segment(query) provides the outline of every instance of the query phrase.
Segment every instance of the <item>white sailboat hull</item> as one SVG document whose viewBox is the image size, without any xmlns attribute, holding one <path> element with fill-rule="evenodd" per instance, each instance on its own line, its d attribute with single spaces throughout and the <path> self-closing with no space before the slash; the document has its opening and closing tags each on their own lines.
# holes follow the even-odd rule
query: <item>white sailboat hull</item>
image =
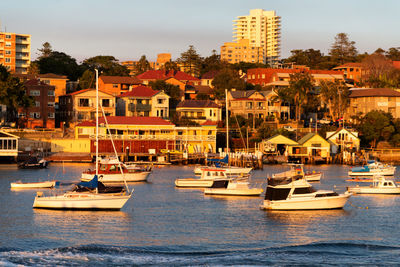
<svg viewBox="0 0 400 267">
<path fill-rule="evenodd" d="M 353 187 L 348 187 L 348 191 L 353 193 L 360 194 L 400 194 L 400 188 L 381 188 L 365 186 L 355 186 Z"/>
<path fill-rule="evenodd" d="M 261 205 L 261 209 L 274 210 L 314 210 L 335 209 L 339 209 L 343 208 L 346 203 L 348 199 L 352 194 L 350 193 L 344 193 L 346 194 L 341 194 L 337 196 L 320 197 L 300 198 L 296 199 L 296 198 L 291 199 L 271 201 L 269 200 L 264 200 L 263 205 Z"/>
<path fill-rule="evenodd" d="M 306 173 L 305 175 L 305 179 L 310 182 L 314 182 L 322 180 L 321 179 L 322 173 Z"/>
<path fill-rule="evenodd" d="M 379 175 L 384 176 L 394 176 L 395 170 L 397 168 L 393 167 L 389 167 L 389 168 L 380 169 L 372 170 L 368 172 L 356 171 L 351 171 L 351 169 L 348 173 L 349 176 L 375 176 Z"/>
<path fill-rule="evenodd" d="M 211 187 L 213 183 L 213 180 L 209 179 L 199 179 L 185 178 L 183 179 L 176 179 L 175 182 L 176 187 L 195 187 L 204 188 Z"/>
<path fill-rule="evenodd" d="M 236 189 L 222 188 L 206 188 L 204 191 L 205 194 L 212 195 L 219 195 L 238 196 L 259 196 L 263 191 L 263 189 L 259 188 Z"/>
<path fill-rule="evenodd" d="M 225 169 L 227 175 L 231 175 L 236 176 L 245 175 L 249 174 L 252 170 L 252 168 L 236 167 L 225 167 L 227 168 L 221 167 L 221 169 Z M 194 170 L 195 175 L 199 175 L 203 172 L 201 170 L 209 167 L 201 166 L 200 167 L 196 167 Z"/>
<path fill-rule="evenodd" d="M 65 193 L 67 194 L 56 196 L 36 196 L 33 204 L 33 208 L 54 209 L 91 210 L 120 210 L 128 200 L 131 195 L 123 195 L 119 194 L 115 195 L 109 194 L 77 193 Z"/>
<path fill-rule="evenodd" d="M 103 183 L 112 183 L 125 182 L 123 181 L 130 182 L 135 182 L 146 181 L 150 173 L 151 172 L 134 172 L 130 173 L 124 173 L 124 176 L 120 173 L 112 174 L 103 174 L 99 173 L 99 178 L 98 180 Z M 89 181 L 93 178 L 93 174 L 86 173 L 82 173 L 81 180 L 85 182 Z"/>
<path fill-rule="evenodd" d="M 56 185 L 56 181 L 43 181 L 43 182 L 25 183 L 19 182 L 11 183 L 10 185 L 12 189 L 21 189 L 40 188 L 51 188 L 55 186 Z"/>
</svg>

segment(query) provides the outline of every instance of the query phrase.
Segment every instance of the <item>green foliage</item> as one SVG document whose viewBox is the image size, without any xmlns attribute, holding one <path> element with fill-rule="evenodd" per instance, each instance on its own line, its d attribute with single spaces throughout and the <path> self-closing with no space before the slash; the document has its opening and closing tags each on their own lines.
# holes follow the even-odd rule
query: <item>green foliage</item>
<svg viewBox="0 0 400 267">
<path fill-rule="evenodd" d="M 87 69 L 82 75 L 80 79 L 79 80 L 79 87 L 82 89 L 94 88 L 95 86 L 95 75 L 94 71 Z"/>
<path fill-rule="evenodd" d="M 52 48 L 49 42 L 46 42 L 42 44 L 42 48 L 37 50 L 42 54 L 39 55 L 39 59 L 43 58 L 48 57 L 52 54 L 50 53 L 53 52 Z"/>
<path fill-rule="evenodd" d="M 328 81 L 321 81 L 320 86 L 320 96 L 322 100 L 327 104 L 329 111 L 330 117 L 335 120 L 342 117 L 345 111 L 349 104 L 349 90 L 342 80 L 335 80 L 334 82 Z"/>
<path fill-rule="evenodd" d="M 326 67 L 326 60 L 330 58 L 328 58 L 323 56 L 323 55 L 320 51 L 320 50 L 309 49 L 305 50 L 297 49 L 298 50 L 294 50 L 290 51 L 292 55 L 288 58 L 283 61 L 286 63 L 293 63 L 297 65 L 304 65 L 309 67 L 312 69 L 320 69 Z"/>
<path fill-rule="evenodd" d="M 361 136 L 363 140 L 367 143 L 369 143 L 372 147 L 376 147 L 377 142 L 381 140 L 388 140 L 391 135 L 395 130 L 395 126 L 391 125 L 391 121 L 393 121 L 393 117 L 390 113 L 386 113 L 382 111 L 373 110 L 365 115 L 361 120 L 361 122 L 358 126 L 358 128 L 362 134 Z"/>
<path fill-rule="evenodd" d="M 350 41 L 347 34 L 345 33 L 340 33 L 335 36 L 335 41 L 332 45 L 331 48 L 330 53 L 329 53 L 332 58 L 332 61 L 336 62 L 338 64 L 343 64 L 347 62 L 355 62 L 358 54 L 354 41 Z"/>
<path fill-rule="evenodd" d="M 155 81 L 151 81 L 149 84 L 150 87 L 154 90 L 163 91 L 172 98 L 176 100 L 179 100 L 180 98 L 180 90 L 179 86 L 170 84 L 165 82 L 164 80 L 157 80 Z"/>
<path fill-rule="evenodd" d="M 398 46 L 397 48 L 391 47 L 393 48 L 389 48 L 389 50 L 385 52 L 387 53 L 385 54 L 388 59 L 395 61 L 400 61 L 400 49 Z"/>
<path fill-rule="evenodd" d="M 214 96 L 218 99 L 224 99 L 225 97 L 225 89 L 226 89 L 230 90 L 234 88 L 237 90 L 244 90 L 245 86 L 245 82 L 241 79 L 239 75 L 236 71 L 229 69 L 225 69 L 221 70 L 214 78 L 212 82 L 214 94 Z"/>
<path fill-rule="evenodd" d="M 177 62 L 183 66 L 185 72 L 193 76 L 199 76 L 200 72 L 201 62 L 202 60 L 200 56 L 195 49 L 193 45 L 190 45 L 188 50 L 185 52 L 181 53 L 181 57 L 177 59 Z"/>
<path fill-rule="evenodd" d="M 142 74 L 143 73 L 151 69 L 150 64 L 147 60 L 145 55 L 142 55 L 140 59 L 135 65 L 135 71 L 136 75 Z"/>
<path fill-rule="evenodd" d="M 171 122 L 175 124 L 177 126 L 199 126 L 199 124 L 193 120 L 184 117 L 180 117 L 176 114 L 173 115 L 175 116 L 172 116 Z"/>
<path fill-rule="evenodd" d="M 240 62 L 238 63 L 231 64 L 231 68 L 237 71 L 242 71 L 246 73 L 247 73 L 248 69 L 257 68 L 268 68 L 269 66 L 268 64 L 258 63 Z"/>
<path fill-rule="evenodd" d="M 165 63 L 162 68 L 163 69 L 166 71 L 179 71 L 179 68 L 176 62 L 174 61 L 169 61 Z"/>
<path fill-rule="evenodd" d="M 6 105 L 8 114 L 10 120 L 14 121 L 18 120 L 17 112 L 19 108 L 26 108 L 30 107 L 34 105 L 34 99 L 26 94 L 26 89 L 24 85 L 20 80 L 21 79 L 11 76 L 7 69 L 2 65 L 0 65 L 0 104 Z"/>
<path fill-rule="evenodd" d="M 217 54 L 216 50 L 212 50 L 212 55 L 201 60 L 200 75 L 199 74 L 200 77 L 204 74 L 210 71 L 216 70 L 220 70 L 227 66 L 227 64 L 223 62 L 221 62 L 220 57 L 221 56 Z"/>
<path fill-rule="evenodd" d="M 40 73 L 43 74 L 48 73 L 52 73 L 60 75 L 65 75 L 71 80 L 77 80 L 81 76 L 82 72 L 75 59 L 65 53 L 56 51 L 52 51 L 48 56 L 39 58 L 35 63 L 38 65 Z"/>
<path fill-rule="evenodd" d="M 101 75 L 114 76 L 129 76 L 129 70 L 124 66 L 119 64 L 118 60 L 115 57 L 111 56 L 103 56 L 99 55 L 99 56 L 92 57 L 84 60 L 82 65 L 85 70 L 88 69 L 94 71 L 94 69 L 98 69 L 101 74 Z"/>
</svg>

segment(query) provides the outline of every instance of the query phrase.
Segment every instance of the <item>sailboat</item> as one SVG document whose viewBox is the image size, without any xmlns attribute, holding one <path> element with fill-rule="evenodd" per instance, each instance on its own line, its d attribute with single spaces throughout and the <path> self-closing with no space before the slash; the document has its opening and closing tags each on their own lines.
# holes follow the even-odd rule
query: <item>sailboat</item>
<svg viewBox="0 0 400 267">
<path fill-rule="evenodd" d="M 98 181 L 98 163 L 99 159 L 98 152 L 98 137 L 99 133 L 98 126 L 99 103 L 98 88 L 98 71 L 96 68 L 96 147 L 96 173 L 91 181 L 78 183 L 73 190 L 68 191 L 60 195 L 44 196 L 43 192 L 38 192 L 33 204 L 33 208 L 54 209 L 88 210 L 119 210 L 122 208 L 132 195 L 132 190 L 131 192 L 125 182 L 125 187 L 119 186 L 106 186 L 102 183 Z"/>
</svg>

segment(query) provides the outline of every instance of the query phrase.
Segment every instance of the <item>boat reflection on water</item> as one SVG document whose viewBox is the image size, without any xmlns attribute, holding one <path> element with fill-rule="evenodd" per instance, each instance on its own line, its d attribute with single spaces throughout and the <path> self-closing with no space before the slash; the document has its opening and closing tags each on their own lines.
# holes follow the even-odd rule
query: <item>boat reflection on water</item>
<svg viewBox="0 0 400 267">
<path fill-rule="evenodd" d="M 306 227 L 314 221 L 317 222 L 324 220 L 342 219 L 343 216 L 348 216 L 352 213 L 343 209 L 336 209 L 334 210 L 302 210 L 286 211 L 272 210 L 266 213 L 265 215 L 269 220 L 273 220 L 281 223 L 294 224 L 294 225 L 299 224 L 303 224 L 307 223 Z"/>
</svg>

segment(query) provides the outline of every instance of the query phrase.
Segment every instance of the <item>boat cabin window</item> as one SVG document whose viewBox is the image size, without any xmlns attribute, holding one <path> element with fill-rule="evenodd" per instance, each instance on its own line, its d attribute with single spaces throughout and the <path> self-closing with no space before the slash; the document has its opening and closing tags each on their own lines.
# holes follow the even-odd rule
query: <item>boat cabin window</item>
<svg viewBox="0 0 400 267">
<path fill-rule="evenodd" d="M 211 176 L 211 172 L 208 171 L 207 174 L 207 176 Z"/>
<path fill-rule="evenodd" d="M 115 171 L 116 170 L 116 166 L 114 165 L 110 166 L 110 170 L 109 168 L 110 171 Z"/>
<path fill-rule="evenodd" d="M 220 176 L 224 176 L 224 173 L 222 172 L 220 172 Z"/>
<path fill-rule="evenodd" d="M 104 170 L 102 171 L 106 170 L 106 165 L 101 165 L 100 168 L 100 170 Z"/>
<path fill-rule="evenodd" d="M 292 188 L 275 188 L 268 186 L 267 189 L 265 197 L 266 200 L 283 200 L 287 199 L 289 193 L 291 189 Z"/>
<path fill-rule="evenodd" d="M 311 187 L 306 187 L 304 188 L 295 188 L 294 192 L 292 193 L 295 194 L 307 194 L 315 192 L 315 190 Z"/>
</svg>

